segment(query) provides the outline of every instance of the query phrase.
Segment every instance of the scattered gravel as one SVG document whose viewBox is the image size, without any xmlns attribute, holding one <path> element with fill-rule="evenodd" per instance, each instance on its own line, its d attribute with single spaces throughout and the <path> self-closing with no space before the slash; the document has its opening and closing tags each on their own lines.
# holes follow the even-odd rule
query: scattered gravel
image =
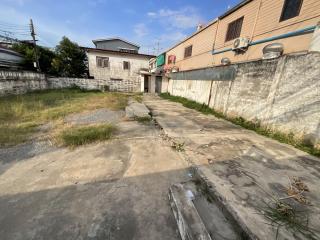
<svg viewBox="0 0 320 240">
<path fill-rule="evenodd" d="M 34 156 L 53 151 L 59 148 L 52 146 L 52 144 L 47 140 L 43 140 L 45 141 L 35 141 L 29 142 L 15 146 L 11 147 L 4 148 L 0 148 L 0 163 L 5 164 L 5 163 L 9 163 L 13 161 L 17 161 L 34 157 Z"/>
</svg>

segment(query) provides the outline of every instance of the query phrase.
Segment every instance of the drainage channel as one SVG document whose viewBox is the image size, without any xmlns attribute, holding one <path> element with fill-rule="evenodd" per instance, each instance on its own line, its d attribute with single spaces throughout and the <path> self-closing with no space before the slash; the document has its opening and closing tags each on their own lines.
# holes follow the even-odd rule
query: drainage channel
<svg viewBox="0 0 320 240">
<path fill-rule="evenodd" d="M 179 230 L 182 240 L 232 240 L 249 239 L 237 224 L 237 223 L 230 218 L 224 209 L 222 209 L 220 205 L 205 189 L 203 184 L 198 180 L 193 180 L 188 182 L 172 185 L 169 191 L 169 199 Z"/>
</svg>

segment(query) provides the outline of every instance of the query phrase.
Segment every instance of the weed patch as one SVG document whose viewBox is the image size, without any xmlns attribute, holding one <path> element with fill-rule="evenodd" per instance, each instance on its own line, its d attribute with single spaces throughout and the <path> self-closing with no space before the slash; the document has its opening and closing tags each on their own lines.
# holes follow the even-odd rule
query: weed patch
<svg viewBox="0 0 320 240">
<path fill-rule="evenodd" d="M 172 96 L 168 93 L 163 93 L 159 95 L 165 99 L 175 102 L 181 103 L 185 107 L 196 110 L 204 114 L 209 115 L 213 115 L 218 118 L 224 119 L 247 129 L 252 130 L 259 134 L 276 140 L 282 143 L 290 144 L 291 145 L 314 156 L 320 157 L 320 149 L 314 147 L 312 144 L 295 137 L 293 133 L 288 134 L 273 130 L 269 128 L 262 126 L 259 121 L 249 121 L 241 117 L 234 117 L 236 118 L 229 117 L 220 112 L 216 111 L 205 104 L 201 104 L 191 100 L 181 97 L 176 96 Z"/>
<path fill-rule="evenodd" d="M 9 146 L 18 144 L 24 142 L 35 132 L 37 127 L 51 121 L 59 121 L 69 114 L 86 111 L 90 111 L 101 108 L 107 108 L 111 110 L 122 110 L 127 106 L 128 98 L 133 95 L 112 92 L 104 93 L 96 91 L 87 91 L 77 88 L 70 89 L 48 90 L 29 93 L 24 95 L 0 97 L 0 146 Z"/>
<path fill-rule="evenodd" d="M 98 125 L 82 127 L 72 127 L 65 130 L 61 132 L 59 137 L 58 137 L 61 141 L 63 146 L 66 146 L 74 148 L 74 147 L 83 145 L 99 141 L 109 140 L 112 136 L 116 129 L 115 127 L 109 124 L 106 124 L 102 125 Z"/>
<path fill-rule="evenodd" d="M 172 143 L 171 147 L 175 150 L 179 152 L 184 152 L 185 151 L 184 147 L 185 143 L 172 142 Z"/>
<path fill-rule="evenodd" d="M 134 120 L 139 122 L 140 123 L 145 124 L 149 124 L 152 120 L 151 116 L 147 116 L 145 117 L 135 117 Z"/>
</svg>

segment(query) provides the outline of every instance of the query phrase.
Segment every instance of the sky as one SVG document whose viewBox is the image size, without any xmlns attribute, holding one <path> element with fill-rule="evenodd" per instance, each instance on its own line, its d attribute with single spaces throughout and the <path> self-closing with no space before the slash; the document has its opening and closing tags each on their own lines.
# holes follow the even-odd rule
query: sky
<svg viewBox="0 0 320 240">
<path fill-rule="evenodd" d="M 28 25 L 31 17 L 33 20 L 38 40 L 40 45 L 46 46 L 52 48 L 56 46 L 64 35 L 72 40 L 82 46 L 89 47 L 94 47 L 92 40 L 95 39 L 113 37 L 120 37 L 141 46 L 140 52 L 151 54 L 156 54 L 160 51 L 164 51 L 171 46 L 195 32 L 197 24 L 205 24 L 219 16 L 233 6 L 240 2 L 240 0 L 0 0 L 0 34 L 5 34 L 20 39 L 31 39 L 28 35 Z"/>
</svg>

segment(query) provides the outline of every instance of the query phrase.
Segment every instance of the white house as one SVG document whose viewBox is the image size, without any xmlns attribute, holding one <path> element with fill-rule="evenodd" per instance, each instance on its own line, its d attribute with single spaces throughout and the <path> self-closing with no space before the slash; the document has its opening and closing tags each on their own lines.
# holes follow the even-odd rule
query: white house
<svg viewBox="0 0 320 240">
<path fill-rule="evenodd" d="M 144 91 L 144 83 L 148 73 L 149 61 L 153 56 L 139 53 L 139 46 L 135 44 L 120 38 L 110 38 L 106 39 L 92 40 L 96 47 L 97 48 L 85 48 L 88 56 L 89 73 L 92 78 L 107 81 L 107 85 L 111 91 L 136 92 L 140 92 Z"/>
</svg>

